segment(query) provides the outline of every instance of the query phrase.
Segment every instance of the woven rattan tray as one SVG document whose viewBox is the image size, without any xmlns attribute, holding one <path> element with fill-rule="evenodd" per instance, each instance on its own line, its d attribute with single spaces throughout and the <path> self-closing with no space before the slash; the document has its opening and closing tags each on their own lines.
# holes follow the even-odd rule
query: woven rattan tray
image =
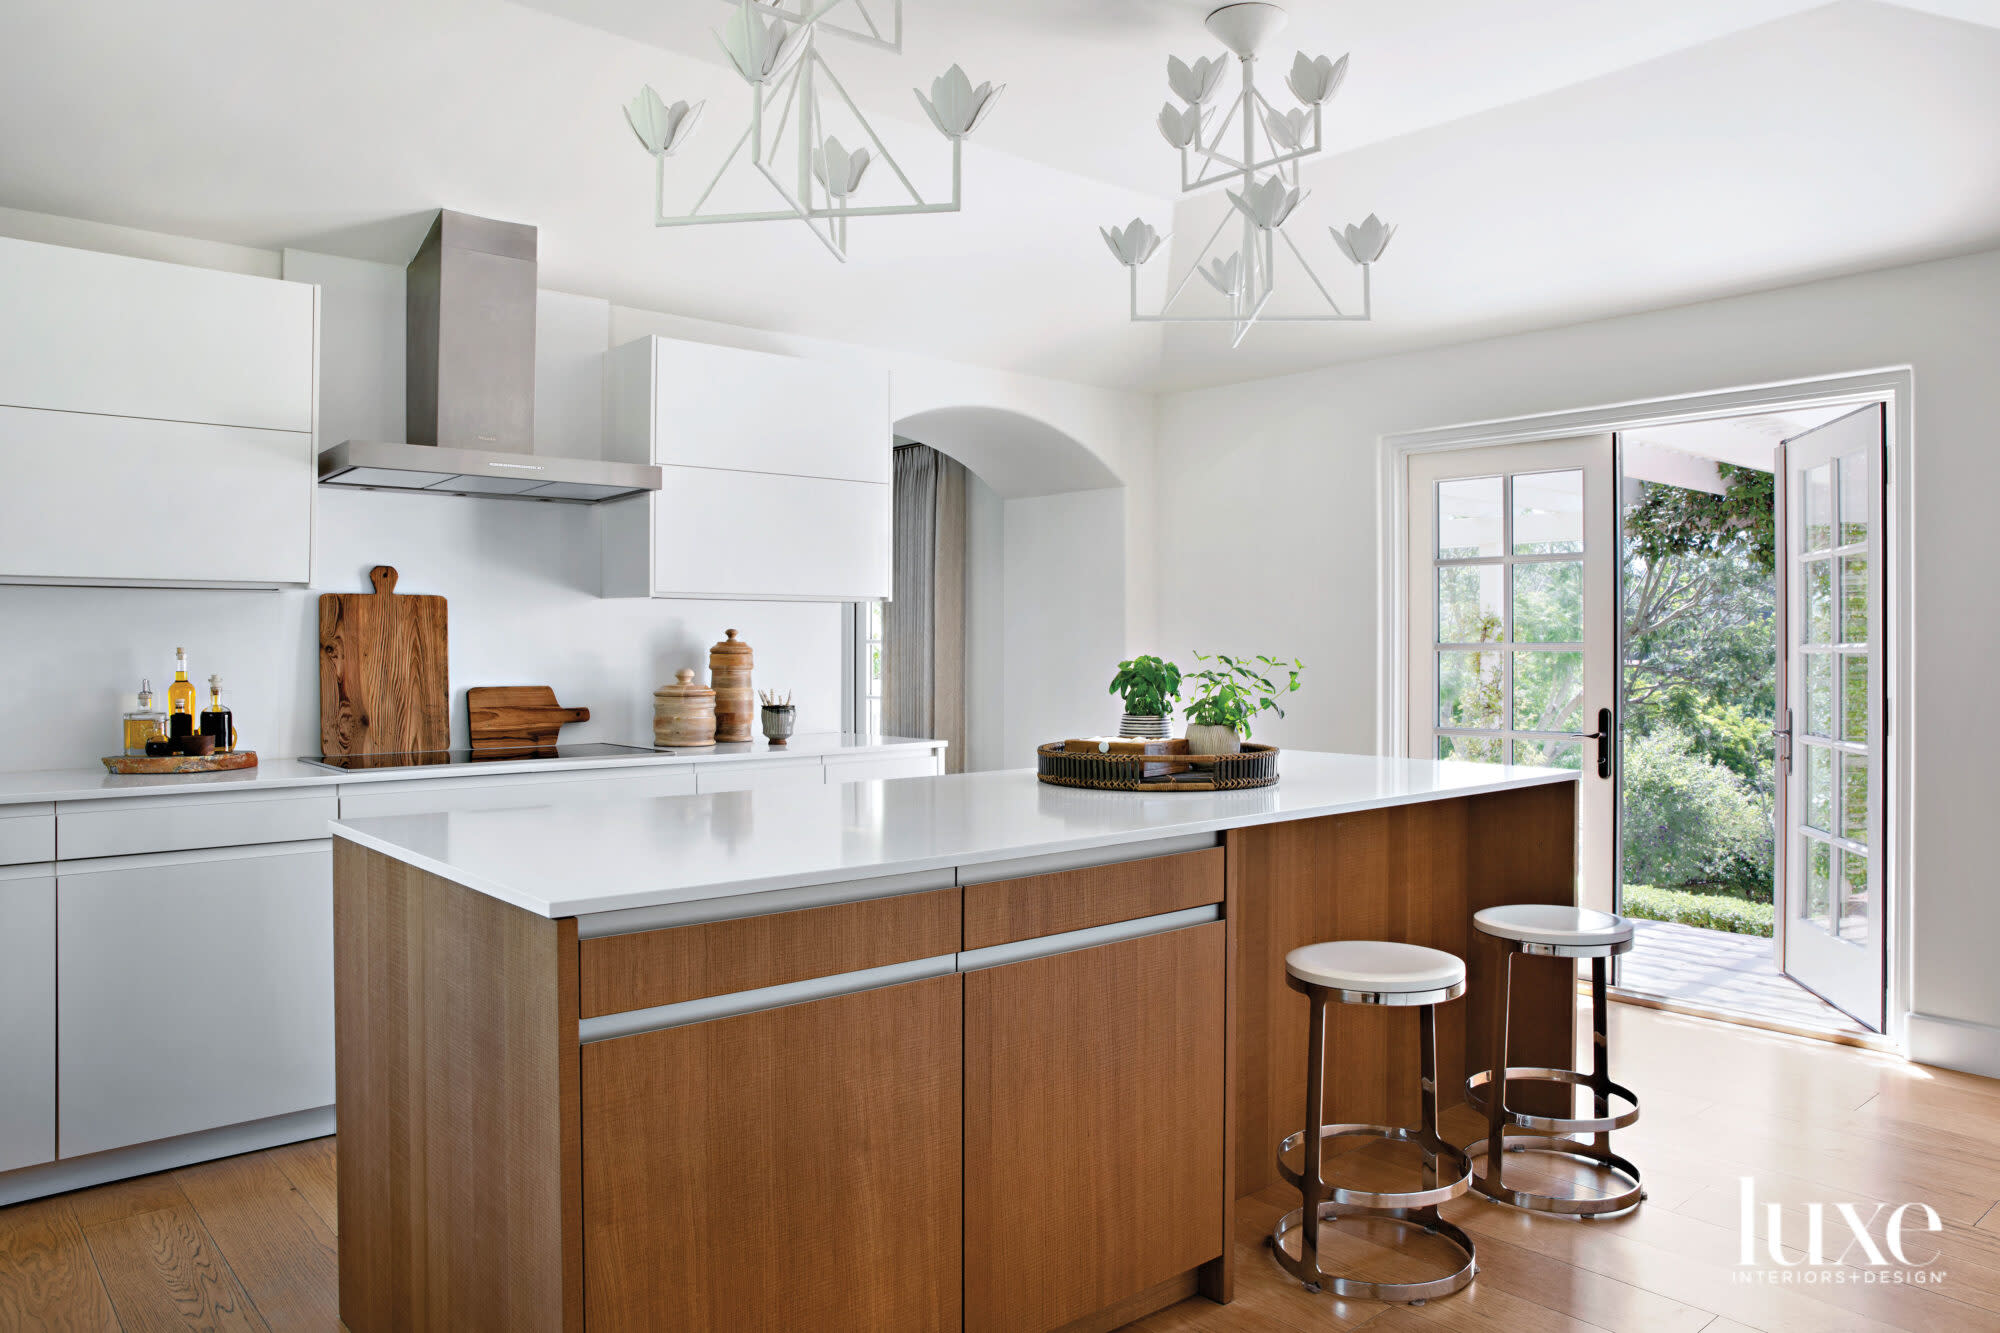
<svg viewBox="0 0 2000 1333">
<path fill-rule="evenodd" d="M 1240 753 L 1214 756 L 1180 755 L 1124 755 L 1069 751 L 1064 740 L 1038 746 L 1038 777 L 1041 782 L 1079 788 L 1152 792 L 1238 790 L 1272 785 L 1278 781 L 1276 747 L 1245 743 Z M 1191 765 L 1183 772 L 1145 776 L 1148 765 L 1157 770 L 1166 762 Z"/>
</svg>

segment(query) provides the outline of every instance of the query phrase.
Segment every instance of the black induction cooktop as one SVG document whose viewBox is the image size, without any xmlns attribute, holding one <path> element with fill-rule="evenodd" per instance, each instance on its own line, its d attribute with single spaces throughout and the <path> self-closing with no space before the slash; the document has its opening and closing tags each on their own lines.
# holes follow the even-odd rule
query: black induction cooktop
<svg viewBox="0 0 2000 1333">
<path fill-rule="evenodd" d="M 303 756 L 300 762 L 334 771 L 353 771 L 532 762 L 571 762 L 579 760 L 631 757 L 657 754 L 653 748 L 605 743 L 591 743 L 538 747 L 494 748 L 333 756 Z"/>
</svg>

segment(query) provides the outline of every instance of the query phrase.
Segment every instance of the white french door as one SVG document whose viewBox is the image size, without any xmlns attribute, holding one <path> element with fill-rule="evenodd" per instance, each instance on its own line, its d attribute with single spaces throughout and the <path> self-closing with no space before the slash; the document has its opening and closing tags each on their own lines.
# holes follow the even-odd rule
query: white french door
<svg viewBox="0 0 2000 1333">
<path fill-rule="evenodd" d="M 1779 948 L 1783 972 L 1872 1030 L 1883 1029 L 1885 943 L 1884 764 L 1884 410 L 1873 404 L 1781 444 L 1778 451 L 1781 639 L 1780 799 L 1778 813 Z"/>
<path fill-rule="evenodd" d="M 1407 466 L 1409 605 L 1407 754 L 1428 758 L 1567 767 L 1579 770 L 1579 888 L 1581 904 L 1611 911 L 1615 882 L 1615 790 L 1611 766 L 1616 666 L 1617 561 L 1613 436 L 1605 435 L 1410 455 Z"/>
</svg>

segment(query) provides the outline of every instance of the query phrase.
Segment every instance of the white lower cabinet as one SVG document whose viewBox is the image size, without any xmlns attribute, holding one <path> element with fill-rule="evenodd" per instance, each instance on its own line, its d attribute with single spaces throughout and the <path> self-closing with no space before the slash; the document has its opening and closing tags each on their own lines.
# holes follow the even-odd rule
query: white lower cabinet
<svg viewBox="0 0 2000 1333">
<path fill-rule="evenodd" d="M 0 867 L 0 1172 L 51 1162 L 56 1154 L 55 880 L 52 865 Z"/>
<path fill-rule="evenodd" d="M 318 841 L 61 862 L 55 884 L 59 1155 L 66 1158 L 332 1104 L 334 1097 L 331 842 Z"/>
<path fill-rule="evenodd" d="M 689 765 L 612 770 L 588 770 L 565 774 L 510 774 L 471 778 L 426 779 L 345 785 L 340 788 L 339 811 L 343 819 L 540 806 L 580 805 L 695 794 L 696 781 Z"/>
<path fill-rule="evenodd" d="M 869 780 L 939 775 L 942 771 L 939 753 L 931 750 L 866 756 L 849 759 L 826 758 L 826 782 L 831 785 Z"/>
<path fill-rule="evenodd" d="M 755 760 L 699 766 L 697 770 L 698 789 L 702 794 L 801 786 L 823 785 L 825 778 L 821 762 L 807 758 L 789 759 Z"/>
</svg>

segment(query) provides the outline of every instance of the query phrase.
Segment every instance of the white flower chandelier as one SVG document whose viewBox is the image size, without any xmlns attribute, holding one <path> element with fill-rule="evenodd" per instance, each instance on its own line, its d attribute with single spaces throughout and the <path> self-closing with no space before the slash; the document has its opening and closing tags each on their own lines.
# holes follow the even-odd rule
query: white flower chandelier
<svg viewBox="0 0 2000 1333">
<path fill-rule="evenodd" d="M 1299 162 L 1322 151 L 1321 110 L 1343 83 L 1349 59 L 1296 55 L 1286 83 L 1299 106 L 1280 112 L 1254 86 L 1256 48 L 1285 25 L 1285 11 L 1269 3 L 1236 3 L 1215 10 L 1206 20 L 1207 29 L 1239 58 L 1242 86 L 1211 134 L 1208 128 L 1220 108 L 1212 105 L 1226 70 L 1226 57 L 1214 56 L 1189 63 L 1170 57 L 1167 68 L 1169 88 L 1183 105 L 1163 104 L 1156 122 L 1165 140 L 1180 153 L 1182 194 L 1224 185 L 1231 206 L 1155 315 L 1139 312 L 1138 270 L 1158 249 L 1164 237 L 1142 219 L 1099 231 L 1113 254 L 1128 269 L 1130 317 L 1134 322 L 1225 323 L 1232 325 L 1232 348 L 1259 322 L 1358 322 L 1372 319 L 1371 269 L 1396 231 L 1371 214 L 1363 223 L 1329 229 L 1337 249 L 1361 270 L 1361 310 L 1342 310 L 1284 227 L 1307 194 L 1299 185 Z M 1305 313 L 1266 313 L 1276 286 L 1276 243 L 1283 241 L 1326 308 Z M 1179 313 L 1175 306 L 1197 274 L 1228 301 L 1228 314 Z M 1240 222 L 1240 244 L 1227 256 L 1214 252 L 1231 222 Z M 1232 132 L 1240 137 L 1240 158 L 1223 149 Z"/>
<path fill-rule="evenodd" d="M 648 85 L 624 108 L 629 126 L 655 162 L 655 226 L 670 227 L 773 220 L 801 220 L 839 260 L 846 260 L 848 220 L 855 217 L 957 212 L 961 206 L 962 141 L 983 122 L 1005 85 L 973 84 L 957 64 L 932 83 L 929 97 L 913 89 L 931 123 L 951 142 L 951 200 L 927 203 L 848 94 L 818 49 L 818 35 L 828 33 L 900 54 L 902 43 L 902 0 L 892 0 L 887 27 L 876 18 L 885 0 L 797 0 L 798 9 L 787 9 L 783 0 L 724 0 L 736 9 L 717 37 L 731 64 L 751 89 L 750 123 L 689 212 L 669 217 L 664 208 L 666 161 L 689 140 L 701 118 L 706 103 L 667 102 Z M 746 148 L 748 160 L 778 194 L 786 206 L 766 211 L 703 214 L 702 208 Z M 869 142 L 850 148 L 825 130 L 821 89 L 830 88 Z M 851 202 L 866 180 L 879 179 L 874 163 L 885 163 L 907 196 L 907 202 L 858 206 Z M 845 27 L 839 20 L 841 10 L 852 10 Z"/>
</svg>

